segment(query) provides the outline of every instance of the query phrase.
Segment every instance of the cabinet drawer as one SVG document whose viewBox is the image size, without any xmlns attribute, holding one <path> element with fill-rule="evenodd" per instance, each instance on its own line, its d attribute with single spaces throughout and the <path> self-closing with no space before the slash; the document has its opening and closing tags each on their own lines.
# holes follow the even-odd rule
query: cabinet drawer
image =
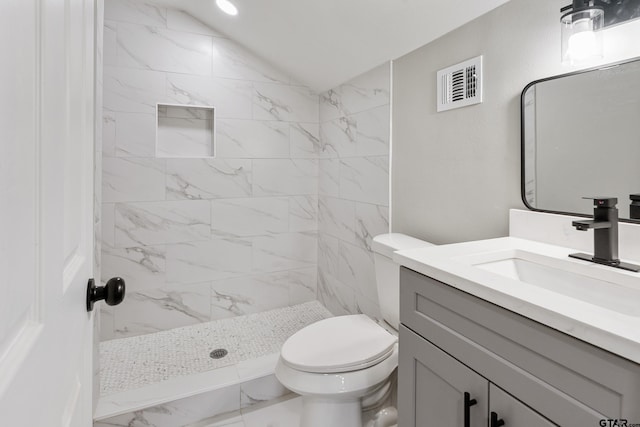
<svg viewBox="0 0 640 427">
<path fill-rule="evenodd" d="M 636 364 L 449 286 L 403 267 L 401 273 L 401 322 L 458 360 L 562 426 L 598 425 L 601 418 L 626 418 L 633 422 L 640 422 L 640 367 Z"/>
</svg>

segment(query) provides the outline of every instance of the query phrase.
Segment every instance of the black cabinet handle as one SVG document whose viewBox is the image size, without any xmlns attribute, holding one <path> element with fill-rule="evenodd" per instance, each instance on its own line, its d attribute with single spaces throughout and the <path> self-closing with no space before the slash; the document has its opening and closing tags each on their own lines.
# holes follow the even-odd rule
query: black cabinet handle
<svg viewBox="0 0 640 427">
<path fill-rule="evenodd" d="M 464 393 L 464 427 L 470 427 L 470 410 L 471 406 L 473 406 L 477 404 L 477 400 L 475 399 L 471 399 L 470 394 L 471 393 L 465 392 Z"/>
<path fill-rule="evenodd" d="M 495 412 L 491 412 L 490 417 L 490 427 L 499 427 L 505 425 L 505 421 L 503 419 L 499 419 L 498 414 Z"/>
<path fill-rule="evenodd" d="M 119 277 L 115 277 L 107 281 L 106 285 L 97 287 L 93 278 L 89 279 L 87 286 L 86 305 L 87 311 L 92 311 L 95 302 L 104 299 L 107 304 L 112 306 L 120 304 L 123 300 L 125 295 L 125 280 Z"/>
</svg>

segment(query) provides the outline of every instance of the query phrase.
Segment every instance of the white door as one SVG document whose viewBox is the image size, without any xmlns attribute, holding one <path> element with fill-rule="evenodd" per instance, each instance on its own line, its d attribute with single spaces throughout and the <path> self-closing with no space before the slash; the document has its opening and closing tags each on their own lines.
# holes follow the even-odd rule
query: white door
<svg viewBox="0 0 640 427">
<path fill-rule="evenodd" d="M 0 427 L 41 427 L 58 426 L 89 427 L 91 423 L 92 368 L 91 364 L 92 316 L 85 309 L 86 284 L 92 273 L 93 236 L 92 232 L 93 212 L 94 76 L 94 0 L 0 0 Z"/>
</svg>

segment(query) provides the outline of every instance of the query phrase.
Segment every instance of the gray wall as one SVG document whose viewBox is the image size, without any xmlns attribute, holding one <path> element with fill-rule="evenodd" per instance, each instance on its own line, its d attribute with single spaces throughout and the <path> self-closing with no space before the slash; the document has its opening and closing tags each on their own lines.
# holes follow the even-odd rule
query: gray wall
<svg viewBox="0 0 640 427">
<path fill-rule="evenodd" d="M 406 233 L 440 244 L 503 236 L 508 234 L 508 208 L 524 208 L 520 198 L 520 92 L 526 84 L 537 79 L 571 71 L 578 67 L 563 67 L 560 62 L 560 40 L 559 9 L 568 2 L 562 0 L 544 1 L 512 0 L 506 4 L 425 46 L 395 61 L 393 77 L 392 231 Z M 484 55 L 484 100 L 482 104 L 436 114 L 436 72 L 441 69 L 478 55 Z M 601 64 L 640 55 L 639 47 L 631 45 L 637 35 L 636 24 L 623 24 L 605 36 L 605 56 Z M 627 34 L 633 26 L 634 37 Z M 593 62 L 581 68 L 598 65 Z"/>
</svg>

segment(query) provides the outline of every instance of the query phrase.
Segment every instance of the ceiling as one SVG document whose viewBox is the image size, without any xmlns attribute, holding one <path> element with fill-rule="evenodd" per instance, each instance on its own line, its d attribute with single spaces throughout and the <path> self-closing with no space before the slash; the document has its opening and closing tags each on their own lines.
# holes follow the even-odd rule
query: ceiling
<svg viewBox="0 0 640 427">
<path fill-rule="evenodd" d="M 153 0 L 154 2 L 184 10 L 213 28 L 248 48 L 298 81 L 318 91 L 323 91 L 336 86 L 391 59 L 395 59 L 433 40 L 508 1 L 504 0 L 231 0 L 239 8 L 239 14 L 234 17 L 225 14 L 216 7 L 214 0 Z"/>
</svg>

